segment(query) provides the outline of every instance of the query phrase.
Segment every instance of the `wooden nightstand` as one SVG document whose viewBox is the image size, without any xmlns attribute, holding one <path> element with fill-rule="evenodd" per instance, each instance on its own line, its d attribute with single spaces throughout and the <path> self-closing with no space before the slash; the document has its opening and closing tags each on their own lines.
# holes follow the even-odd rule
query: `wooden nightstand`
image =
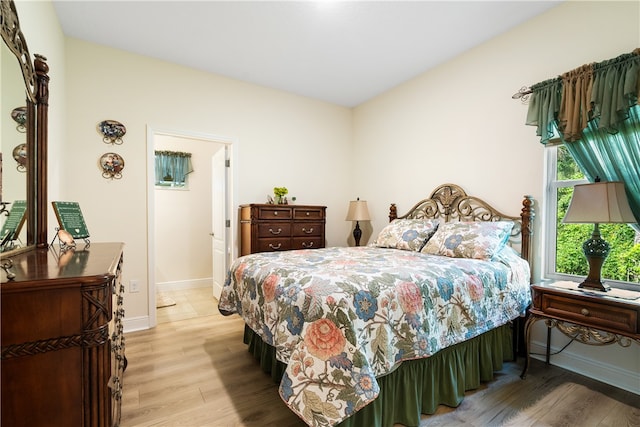
<svg viewBox="0 0 640 427">
<path fill-rule="evenodd" d="M 577 288 L 578 283 L 564 281 L 532 285 L 532 305 L 524 328 L 526 353 L 525 365 L 521 377 L 525 379 L 530 359 L 530 338 L 532 326 L 539 320 L 544 320 L 548 328 L 546 346 L 546 363 L 549 364 L 551 329 L 556 328 L 568 337 L 588 345 L 604 345 L 617 343 L 623 347 L 629 347 L 634 340 L 640 345 L 640 298 L 632 299 L 636 294 L 640 297 L 640 292 L 633 292 L 614 289 L 608 292 L 590 291 Z"/>
</svg>

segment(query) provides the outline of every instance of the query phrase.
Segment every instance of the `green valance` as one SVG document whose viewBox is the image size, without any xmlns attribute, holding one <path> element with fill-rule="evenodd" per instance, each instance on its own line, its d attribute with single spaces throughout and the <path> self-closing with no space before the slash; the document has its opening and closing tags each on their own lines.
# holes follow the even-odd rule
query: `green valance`
<svg viewBox="0 0 640 427">
<path fill-rule="evenodd" d="M 640 47 L 631 52 L 599 63 L 587 64 L 554 78 L 531 86 L 531 95 L 526 123 L 537 127 L 537 135 L 541 137 L 541 143 L 546 144 L 555 134 L 555 126 L 566 143 L 581 140 L 583 131 L 594 118 L 598 118 L 598 128 L 606 130 L 611 133 L 616 133 L 620 123 L 628 117 L 629 108 L 637 104 L 640 97 Z"/>
<path fill-rule="evenodd" d="M 531 87 L 532 94 L 530 99 L 526 122 L 527 125 L 537 126 L 537 135 L 541 137 L 541 142 L 545 144 L 556 135 L 555 129 L 558 113 L 560 109 L 560 103 L 562 87 L 562 82 L 560 78 L 552 79 L 536 84 Z"/>
<path fill-rule="evenodd" d="M 156 185 L 169 185 L 181 187 L 185 185 L 186 181 L 186 176 L 193 171 L 191 163 L 191 153 L 162 150 L 155 150 L 155 179 Z"/>
</svg>

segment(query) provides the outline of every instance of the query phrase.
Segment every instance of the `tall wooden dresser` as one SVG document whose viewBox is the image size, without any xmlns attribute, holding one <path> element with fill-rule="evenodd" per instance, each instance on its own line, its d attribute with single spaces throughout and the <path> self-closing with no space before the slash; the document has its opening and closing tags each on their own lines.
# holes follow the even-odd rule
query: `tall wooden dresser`
<svg viewBox="0 0 640 427">
<path fill-rule="evenodd" d="M 9 270 L 17 275 L 10 282 L 4 274 L 0 285 L 1 323 L 1 426 L 87 426 L 106 427 L 119 425 L 123 372 L 126 366 L 122 320 L 124 313 L 122 306 L 124 286 L 119 282 L 123 259 L 123 243 L 93 243 L 87 248 L 61 253 L 58 248 L 37 249 L 10 257 L 13 267 Z"/>
<path fill-rule="evenodd" d="M 249 204 L 240 206 L 241 251 L 241 255 L 245 255 L 260 252 L 279 251 L 297 249 L 310 249 L 321 248 L 325 246 L 326 206 L 272 204 Z"/>
</svg>

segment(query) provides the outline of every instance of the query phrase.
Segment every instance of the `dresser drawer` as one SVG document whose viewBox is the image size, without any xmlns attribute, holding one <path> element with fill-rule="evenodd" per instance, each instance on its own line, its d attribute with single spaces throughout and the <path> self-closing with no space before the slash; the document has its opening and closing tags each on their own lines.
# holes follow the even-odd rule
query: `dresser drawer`
<svg viewBox="0 0 640 427">
<path fill-rule="evenodd" d="M 264 223 L 258 224 L 258 237 L 261 238 L 284 237 L 288 237 L 291 236 L 291 222 L 274 222 L 272 223 Z"/>
<path fill-rule="evenodd" d="M 286 237 L 284 238 L 276 238 L 262 239 L 258 239 L 257 246 L 257 252 L 268 252 L 275 251 L 292 250 L 290 237 Z"/>
<path fill-rule="evenodd" d="M 324 223 L 303 222 L 305 223 L 295 223 L 293 226 L 293 237 L 305 237 L 307 236 L 312 237 L 317 237 L 321 236 L 324 228 Z"/>
<path fill-rule="evenodd" d="M 573 298 L 567 298 L 559 295 L 549 294 L 542 294 L 540 309 L 543 313 L 553 317 L 575 322 L 585 325 L 606 330 L 615 330 L 628 332 L 634 334 L 638 334 L 638 311 L 618 305 L 613 305 L 592 301 L 580 301 Z"/>
<path fill-rule="evenodd" d="M 315 249 L 324 247 L 324 243 L 322 239 L 317 237 L 293 237 L 293 242 L 292 249 Z"/>
<path fill-rule="evenodd" d="M 292 209 L 285 205 L 267 205 L 265 206 L 261 206 L 258 211 L 258 219 L 263 220 L 288 220 L 292 219 Z"/>
<path fill-rule="evenodd" d="M 293 207 L 293 215 L 294 219 L 299 220 L 307 219 L 311 220 L 316 219 L 320 220 L 324 219 L 324 209 L 320 207 Z"/>
</svg>

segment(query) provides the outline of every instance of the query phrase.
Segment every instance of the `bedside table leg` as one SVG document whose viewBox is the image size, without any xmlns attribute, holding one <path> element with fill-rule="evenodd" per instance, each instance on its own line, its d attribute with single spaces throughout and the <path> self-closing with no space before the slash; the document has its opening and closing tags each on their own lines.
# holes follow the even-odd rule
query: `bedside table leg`
<svg viewBox="0 0 640 427">
<path fill-rule="evenodd" d="M 550 351 L 551 331 L 552 327 L 551 325 L 547 325 L 547 331 L 546 350 L 546 364 L 549 365 L 550 363 Z"/>
<path fill-rule="evenodd" d="M 523 379 L 525 379 L 528 371 L 530 360 L 530 349 L 531 329 L 533 325 L 536 321 L 540 320 L 540 318 L 530 314 L 525 324 L 524 329 L 524 335 L 525 357 L 525 362 L 523 370 L 520 376 Z"/>
</svg>

